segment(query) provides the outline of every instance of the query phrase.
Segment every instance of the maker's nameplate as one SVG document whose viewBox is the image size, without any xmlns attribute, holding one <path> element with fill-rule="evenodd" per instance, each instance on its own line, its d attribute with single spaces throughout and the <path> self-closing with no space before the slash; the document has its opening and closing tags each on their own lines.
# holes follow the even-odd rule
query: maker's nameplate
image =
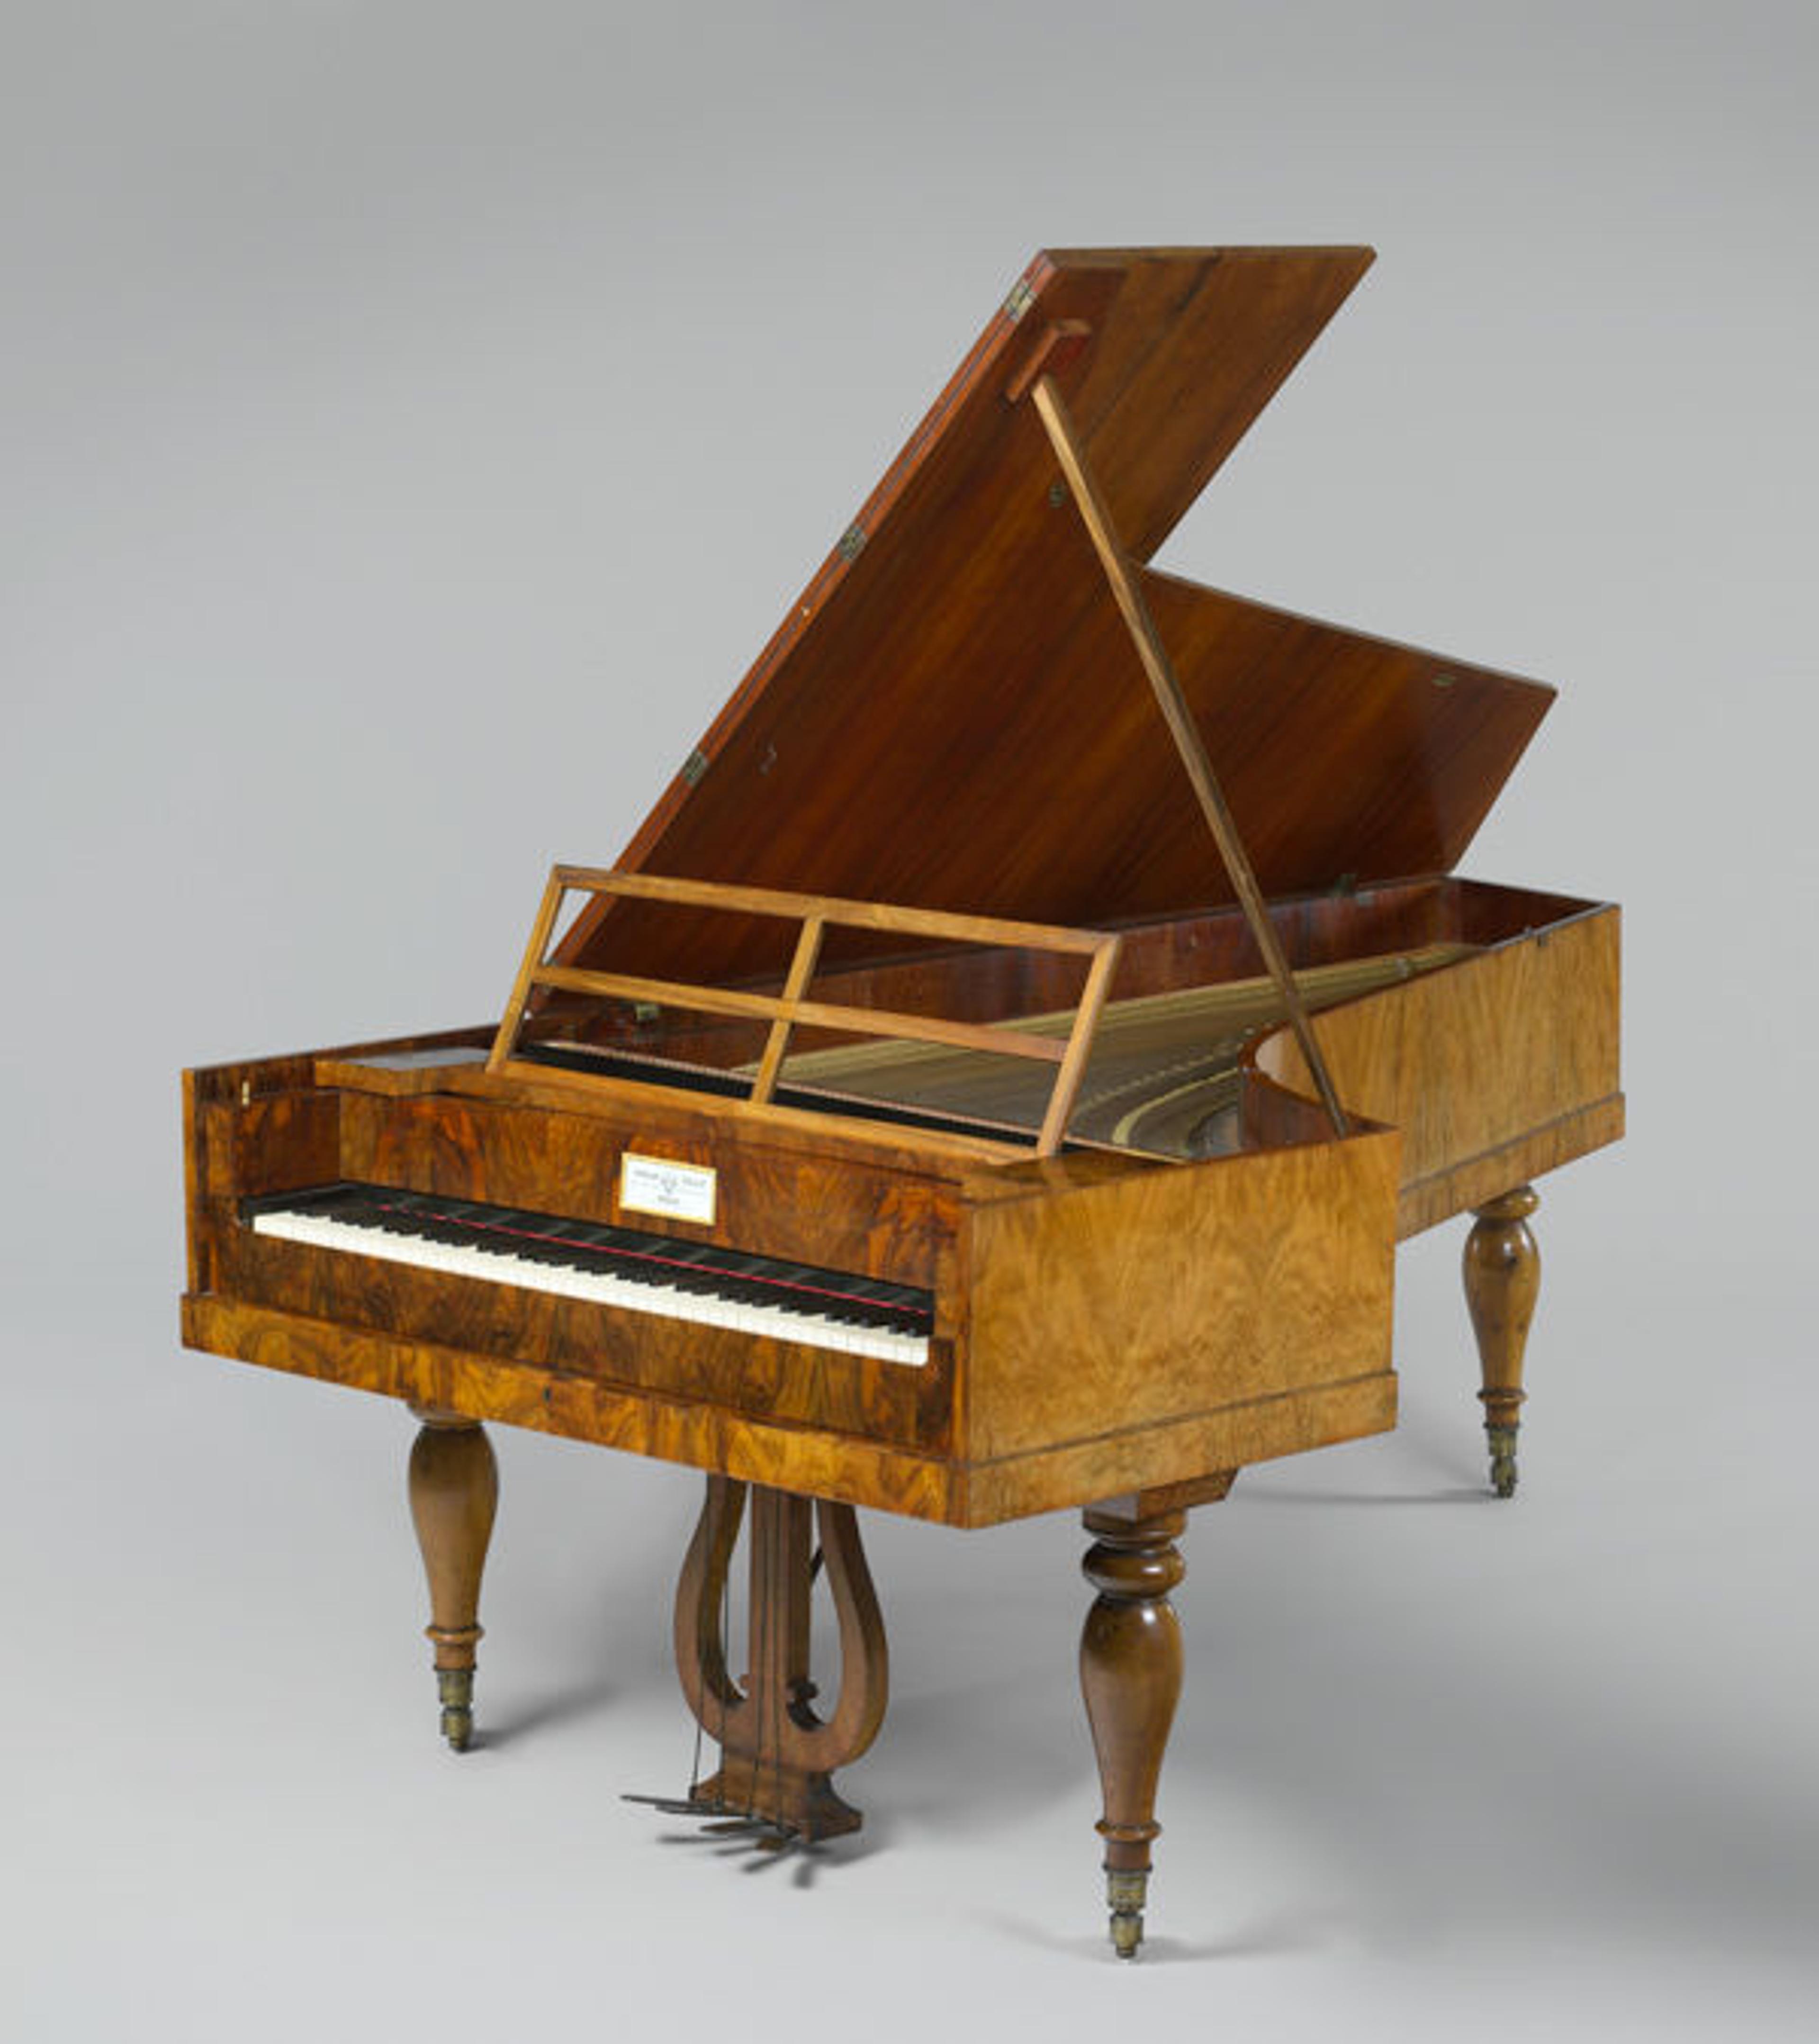
<svg viewBox="0 0 1819 2044">
<path fill-rule="evenodd" d="M 708 1225 L 715 1222 L 717 1175 L 716 1169 L 627 1152 L 622 1157 L 620 1206 L 625 1209 Z"/>
</svg>

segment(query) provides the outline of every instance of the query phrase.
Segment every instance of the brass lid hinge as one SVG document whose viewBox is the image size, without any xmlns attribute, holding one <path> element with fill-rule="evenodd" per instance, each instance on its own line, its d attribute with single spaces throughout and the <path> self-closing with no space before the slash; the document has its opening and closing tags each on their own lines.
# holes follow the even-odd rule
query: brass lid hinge
<svg viewBox="0 0 1819 2044">
<path fill-rule="evenodd" d="M 680 776 L 689 786 L 697 786 L 708 771 L 710 762 L 707 755 L 697 747 L 689 754 L 680 770 Z"/>
<path fill-rule="evenodd" d="M 850 562 L 857 557 L 866 544 L 868 536 L 862 524 L 854 521 L 842 535 L 837 544 L 837 553 L 842 560 Z"/>
<path fill-rule="evenodd" d="M 1019 321 L 1035 300 L 1035 291 L 1027 279 L 1020 279 L 1013 287 L 1004 302 L 1004 311 L 1006 317 L 1013 322 Z"/>
</svg>

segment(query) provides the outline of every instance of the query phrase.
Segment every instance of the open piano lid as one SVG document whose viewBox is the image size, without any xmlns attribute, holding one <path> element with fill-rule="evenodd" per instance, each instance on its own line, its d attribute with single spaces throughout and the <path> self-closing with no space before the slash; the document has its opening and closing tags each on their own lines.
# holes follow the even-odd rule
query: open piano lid
<svg viewBox="0 0 1819 2044">
<path fill-rule="evenodd" d="M 1369 265 L 1368 249 L 1062 251 L 1038 255 L 619 862 L 655 873 L 1087 928 L 1181 914 L 1230 902 L 1233 893 L 1038 417 L 1018 392 L 1039 360 L 1053 368 L 1133 563 L 1148 562 Z M 1549 688 L 1285 613 L 1142 567 L 1139 578 L 1264 892 L 1274 897 L 1452 870 L 1552 700 Z M 718 983 L 780 970 L 794 932 L 780 923 L 621 901 L 591 905 L 558 948 L 562 962 Z M 879 941 L 856 932 L 827 955 L 850 959 Z"/>
</svg>

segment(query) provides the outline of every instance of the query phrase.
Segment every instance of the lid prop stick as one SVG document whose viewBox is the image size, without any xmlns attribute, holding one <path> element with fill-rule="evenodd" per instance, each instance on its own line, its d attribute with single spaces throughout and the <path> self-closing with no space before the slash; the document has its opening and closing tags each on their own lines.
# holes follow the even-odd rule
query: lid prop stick
<svg viewBox="0 0 1819 2044">
<path fill-rule="evenodd" d="M 1053 375 L 1037 376 L 1029 391 L 1099 560 L 1157 701 L 1334 1129 L 1341 1137 L 1349 1132 L 1348 1121 L 1272 924 L 1265 902 L 1187 702 Z"/>
</svg>

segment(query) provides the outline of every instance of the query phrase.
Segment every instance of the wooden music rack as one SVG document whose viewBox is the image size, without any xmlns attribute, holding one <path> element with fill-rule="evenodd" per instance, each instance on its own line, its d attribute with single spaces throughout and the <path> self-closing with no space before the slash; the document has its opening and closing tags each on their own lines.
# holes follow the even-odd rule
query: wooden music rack
<svg viewBox="0 0 1819 2044">
<path fill-rule="evenodd" d="M 1049 1062 L 1057 1068 L 1034 1151 L 1044 1158 L 1060 1150 L 1119 954 L 1115 934 L 639 873 L 559 865 L 553 867 L 485 1068 L 490 1075 L 535 1079 L 542 1069 L 514 1055 L 532 998 L 539 989 L 581 993 L 662 1008 L 771 1024 L 747 1105 L 762 1108 L 772 1102 L 793 1028 L 800 1025 Z M 1065 1038 L 936 1017 L 818 1001 L 808 997 L 828 925 L 887 932 L 911 938 L 1083 955 L 1089 961 L 1080 1000 Z M 773 995 L 552 964 L 546 957 L 564 901 L 571 891 L 795 920 L 800 932 L 781 993 Z"/>
</svg>

